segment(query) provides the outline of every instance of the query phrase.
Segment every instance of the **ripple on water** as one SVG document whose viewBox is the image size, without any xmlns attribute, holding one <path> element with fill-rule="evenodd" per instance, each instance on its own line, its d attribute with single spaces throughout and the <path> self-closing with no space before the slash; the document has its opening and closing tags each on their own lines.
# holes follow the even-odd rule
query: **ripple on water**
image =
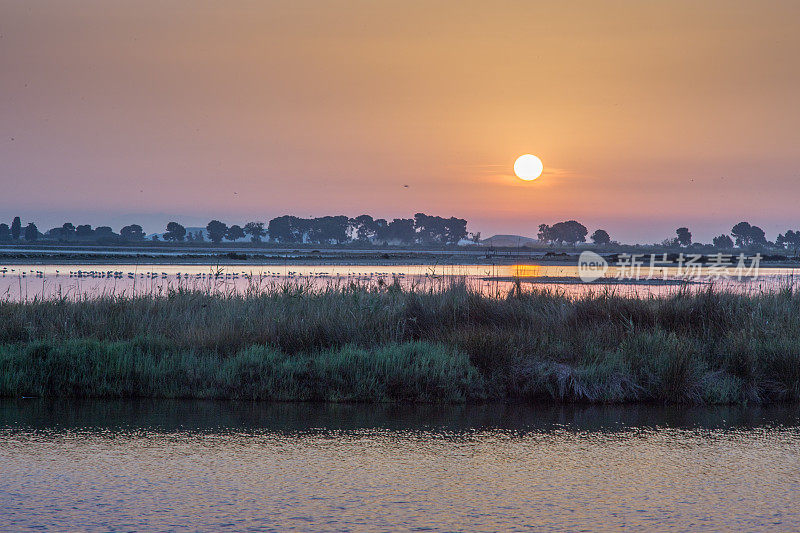
<svg viewBox="0 0 800 533">
<path fill-rule="evenodd" d="M 419 407 L 299 405 L 225 402 L 4 402 L 0 402 L 0 529 L 122 530 L 351 530 L 360 531 L 410 529 L 452 530 L 593 529 L 757 529 L 796 530 L 800 524 L 800 471 L 797 408 L 765 410 L 735 408 L 701 409 L 637 407 L 618 408 L 550 408 L 497 406 Z"/>
</svg>

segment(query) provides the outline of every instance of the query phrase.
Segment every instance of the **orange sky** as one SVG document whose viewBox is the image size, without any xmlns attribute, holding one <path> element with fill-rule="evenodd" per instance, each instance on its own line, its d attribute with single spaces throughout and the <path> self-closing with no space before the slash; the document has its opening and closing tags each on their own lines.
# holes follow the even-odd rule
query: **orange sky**
<svg viewBox="0 0 800 533">
<path fill-rule="evenodd" d="M 539 223 L 575 218 L 622 241 L 654 242 L 672 235 L 678 225 L 689 225 L 697 240 L 706 241 L 743 219 L 761 225 L 772 240 L 777 232 L 800 227 L 800 2 L 513 1 L 472 2 L 358 1 L 232 1 L 46 2 L 5 0 L 0 7 L 0 219 L 19 214 L 46 229 L 63 222 L 121 225 L 138 221 L 152 232 L 173 218 L 191 225 L 218 218 L 232 223 L 281 215 L 370 214 L 386 217 L 409 216 L 418 211 L 467 218 L 472 232 L 535 234 Z M 510 174 L 515 157 L 528 152 L 541 156 L 547 171 L 538 181 L 522 182 Z"/>
</svg>

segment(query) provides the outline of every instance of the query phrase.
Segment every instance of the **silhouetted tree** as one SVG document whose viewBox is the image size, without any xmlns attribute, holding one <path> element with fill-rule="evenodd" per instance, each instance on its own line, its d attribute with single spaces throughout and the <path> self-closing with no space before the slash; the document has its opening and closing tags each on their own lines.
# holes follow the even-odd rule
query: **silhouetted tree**
<svg viewBox="0 0 800 533">
<path fill-rule="evenodd" d="M 271 240 L 277 242 L 283 243 L 288 242 L 292 242 L 294 238 L 292 231 L 292 227 L 291 220 L 293 217 L 286 215 L 287 216 L 282 216 L 271 219 L 268 224 L 268 232 Z"/>
<path fill-rule="evenodd" d="M 303 242 L 304 235 L 309 231 L 309 222 L 308 220 L 288 215 L 284 215 L 270 220 L 268 224 L 268 231 L 270 239 L 281 243 L 298 243 Z"/>
<path fill-rule="evenodd" d="M 785 234 L 778 234 L 776 241 L 776 246 L 783 248 L 788 248 L 793 250 L 796 252 L 800 244 L 800 230 L 796 231 L 792 230 L 787 230 Z"/>
<path fill-rule="evenodd" d="M 750 234 L 751 242 L 756 245 L 768 245 L 766 238 L 764 230 L 757 226 L 753 225 L 750 230 Z"/>
<path fill-rule="evenodd" d="M 550 226 L 542 223 L 539 227 L 538 238 L 546 242 L 559 244 L 566 243 L 574 245 L 578 242 L 585 242 L 588 231 L 586 227 L 574 220 L 560 222 Z"/>
<path fill-rule="evenodd" d="M 6 242 L 10 240 L 11 240 L 11 233 L 10 229 L 8 225 L 4 223 L 0 223 L 0 242 Z"/>
<path fill-rule="evenodd" d="M 217 220 L 212 220 L 207 224 L 206 229 L 209 235 L 210 240 L 215 243 L 220 243 L 225 236 L 228 229 L 227 225 Z"/>
<path fill-rule="evenodd" d="M 13 219 L 11 227 L 11 236 L 13 240 L 19 240 L 21 233 L 21 221 L 19 215 Z"/>
<path fill-rule="evenodd" d="M 140 225 L 136 224 L 131 224 L 133 225 L 128 225 L 121 228 L 120 233 L 121 238 L 126 241 L 140 241 L 144 240 L 145 236 L 143 229 Z"/>
<path fill-rule="evenodd" d="M 376 220 L 376 232 L 377 238 L 381 241 L 397 241 L 404 244 L 413 244 L 416 240 L 415 222 L 414 219 L 395 218 L 390 222 L 380 219 Z"/>
<path fill-rule="evenodd" d="M 763 230 L 757 226 L 752 226 L 747 222 L 741 222 L 732 227 L 731 234 L 734 236 L 736 245 L 741 247 L 748 246 L 755 244 L 766 244 L 766 238 Z"/>
<path fill-rule="evenodd" d="M 734 243 L 729 235 L 722 234 L 712 239 L 712 243 L 714 247 L 721 249 L 728 249 L 734 247 Z"/>
<path fill-rule="evenodd" d="M 183 241 L 186 234 L 186 230 L 184 226 L 176 222 L 169 222 L 166 227 L 166 231 L 163 236 L 164 240 L 172 241 L 176 242 Z"/>
<path fill-rule="evenodd" d="M 423 213 L 416 213 L 414 217 L 414 224 L 418 241 L 425 244 L 456 244 L 467 235 L 466 227 L 467 221 L 463 219 L 459 219 L 454 217 L 448 218 L 427 215 Z"/>
<path fill-rule="evenodd" d="M 372 238 L 374 240 L 380 241 L 382 242 L 386 240 L 386 236 L 388 229 L 389 223 L 384 219 L 374 219 L 373 224 L 374 234 Z M 411 230 L 413 235 L 413 220 L 411 220 Z"/>
<path fill-rule="evenodd" d="M 747 222 L 744 221 L 737 224 L 732 228 L 731 233 L 735 240 L 735 244 L 738 246 L 745 246 L 751 244 L 751 235 L 750 237 L 751 225 Z"/>
<path fill-rule="evenodd" d="M 26 227 L 24 232 L 24 236 L 26 241 L 34 241 L 38 240 L 39 234 L 38 229 L 35 224 L 31 222 Z"/>
<path fill-rule="evenodd" d="M 100 226 L 95 229 L 94 234 L 97 241 L 101 243 L 111 243 L 119 241 L 119 236 L 115 233 L 114 233 L 112 228 L 108 226 Z"/>
<path fill-rule="evenodd" d="M 87 225 L 78 225 L 75 229 L 75 233 L 76 237 L 84 239 L 92 237 L 94 235 L 94 231 L 92 229 L 91 225 L 85 224 Z"/>
<path fill-rule="evenodd" d="M 597 229 L 590 237 L 594 244 L 599 245 L 608 245 L 611 241 L 610 237 L 607 231 L 601 229 Z"/>
<path fill-rule="evenodd" d="M 443 221 L 444 227 L 443 240 L 444 244 L 456 244 L 467 236 L 467 221 L 464 219 L 460 219 L 455 217 L 451 217 Z"/>
<path fill-rule="evenodd" d="M 538 230 L 537 237 L 540 241 L 545 242 L 553 242 L 554 238 L 554 234 L 550 226 L 543 223 L 539 225 Z"/>
<path fill-rule="evenodd" d="M 692 241 L 692 236 L 689 230 L 685 227 L 681 227 L 676 230 L 677 237 L 679 245 L 683 246 L 687 246 L 691 245 Z"/>
<path fill-rule="evenodd" d="M 432 216 L 422 213 L 416 213 L 414 216 L 414 225 L 416 233 L 416 238 L 420 243 L 429 245 L 441 243 L 443 239 L 443 228 L 441 222 L 438 217 Z"/>
<path fill-rule="evenodd" d="M 479 244 L 481 239 L 481 232 L 472 232 L 474 233 L 470 233 L 469 237 L 472 242 L 476 244 Z"/>
<path fill-rule="evenodd" d="M 375 221 L 372 216 L 364 214 L 356 217 L 352 220 L 351 224 L 355 231 L 355 239 L 362 241 L 369 241 L 376 237 L 377 231 L 377 226 Z"/>
<path fill-rule="evenodd" d="M 348 241 L 347 231 L 350 222 L 347 216 L 339 215 L 341 216 L 327 216 L 315 218 L 309 221 L 309 226 L 308 237 L 311 242 L 328 244 L 332 243 L 339 244 Z"/>
<path fill-rule="evenodd" d="M 61 238 L 64 240 L 74 240 L 76 233 L 76 227 L 71 223 L 67 222 L 62 225 L 61 230 Z"/>
<path fill-rule="evenodd" d="M 240 238 L 244 238 L 245 234 L 242 228 L 238 225 L 232 225 L 227 229 L 225 234 L 225 238 L 234 242 Z"/>
<path fill-rule="evenodd" d="M 244 233 L 250 235 L 252 242 L 260 242 L 262 238 L 265 234 L 264 223 L 262 222 L 248 222 L 243 229 Z"/>
<path fill-rule="evenodd" d="M 767 242 L 764 231 L 758 226 L 752 226 L 747 222 L 740 222 L 733 227 L 731 233 L 735 238 L 735 245 L 742 247 L 753 245 L 766 245 Z"/>
</svg>

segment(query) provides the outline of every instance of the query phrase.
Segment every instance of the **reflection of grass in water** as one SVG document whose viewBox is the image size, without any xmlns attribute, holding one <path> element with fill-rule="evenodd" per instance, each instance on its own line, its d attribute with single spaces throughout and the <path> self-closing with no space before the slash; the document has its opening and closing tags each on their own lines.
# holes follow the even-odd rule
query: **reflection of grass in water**
<svg viewBox="0 0 800 533">
<path fill-rule="evenodd" d="M 572 298 L 559 291 L 529 289 L 519 284 L 502 297 L 490 297 L 466 283 L 430 283 L 409 288 L 391 282 L 380 284 L 339 283 L 320 288 L 309 283 L 253 284 L 246 290 L 176 290 L 127 298 L 110 296 L 76 301 L 66 298 L 0 304 L 0 391 L 1 395 L 210 397 L 301 400 L 446 401 L 513 399 L 600 402 L 639 401 L 713 403 L 800 400 L 800 296 L 790 289 L 772 293 L 741 295 L 718 290 L 678 291 L 666 296 L 638 298 L 603 290 Z"/>
</svg>

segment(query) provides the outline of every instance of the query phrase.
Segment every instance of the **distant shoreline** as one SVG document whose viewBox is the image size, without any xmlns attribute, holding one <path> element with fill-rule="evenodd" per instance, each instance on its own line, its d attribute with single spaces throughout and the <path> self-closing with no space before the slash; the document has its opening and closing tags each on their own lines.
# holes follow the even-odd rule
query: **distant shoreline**
<svg viewBox="0 0 800 533">
<path fill-rule="evenodd" d="M 430 265 L 438 264 L 459 265 L 512 265 L 517 264 L 549 266 L 577 266 L 579 252 L 566 253 L 562 252 L 470 249 L 462 250 L 347 249 L 337 248 L 214 248 L 210 247 L 185 250 L 178 248 L 133 248 L 105 249 L 101 247 L 72 247 L 50 246 L 38 248 L 29 247 L 25 248 L 0 246 L 0 265 L 38 264 L 71 265 L 129 265 L 144 264 L 165 265 L 176 264 L 199 265 Z M 762 266 L 777 268 L 800 268 L 800 261 L 765 257 L 761 262 Z M 609 260 L 612 266 L 621 252 L 599 254 Z M 678 261 L 672 261 L 658 266 L 678 266 Z"/>
<path fill-rule="evenodd" d="M 209 265 L 239 266 L 326 265 L 502 265 L 511 265 L 523 262 L 533 264 L 530 259 L 518 258 L 504 258 L 500 260 L 488 260 L 480 256 L 436 255 L 425 253 L 350 254 L 340 255 L 291 254 L 284 255 L 262 254 L 239 254 L 234 258 L 227 254 L 156 256 L 147 254 L 123 255 L 66 254 L 62 255 L 21 254 L 12 256 L 0 254 L 0 265 L 18 265 L 23 264 L 42 265 L 46 264 L 63 265 L 136 265 L 141 264 L 164 265 Z M 542 263 L 553 265 L 574 265 L 575 263 L 560 261 Z"/>
</svg>

